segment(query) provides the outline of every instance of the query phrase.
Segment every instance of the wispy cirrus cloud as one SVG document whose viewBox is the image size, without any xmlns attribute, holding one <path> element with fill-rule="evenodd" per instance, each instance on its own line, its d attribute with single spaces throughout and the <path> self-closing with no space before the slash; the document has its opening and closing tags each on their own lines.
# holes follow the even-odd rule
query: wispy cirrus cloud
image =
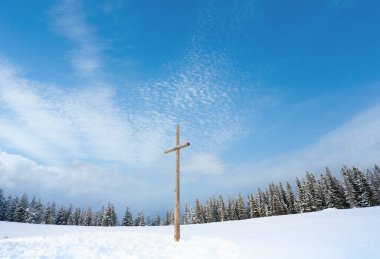
<svg viewBox="0 0 380 259">
<path fill-rule="evenodd" d="M 74 44 L 74 48 L 69 52 L 68 57 L 72 66 L 78 75 L 86 77 L 96 75 L 102 67 L 102 61 L 100 57 L 101 45 L 94 32 L 94 28 L 89 25 L 86 21 L 85 13 L 82 9 L 82 5 L 81 1 L 67 0 L 58 0 L 51 10 L 50 15 L 52 27 L 56 33 L 64 37 Z"/>
<path fill-rule="evenodd" d="M 134 108 L 152 114 L 167 118 L 169 128 L 173 128 L 175 123 L 183 125 L 187 132 L 184 132 L 184 137 L 192 140 L 192 148 L 216 154 L 228 146 L 235 139 L 248 133 L 245 123 L 248 119 L 252 119 L 256 108 L 262 105 L 267 100 L 263 94 L 258 94 L 259 85 L 253 80 L 236 71 L 231 56 L 229 43 L 221 42 L 219 33 L 215 32 L 221 23 L 227 26 L 228 31 L 233 30 L 245 21 L 241 14 L 249 4 L 247 0 L 242 4 L 231 3 L 224 8 L 219 6 L 215 1 L 208 1 L 199 12 L 198 22 L 193 34 L 191 40 L 185 48 L 185 55 L 171 65 L 171 69 L 156 80 L 151 80 L 147 82 L 142 82 L 131 90 L 131 96 L 139 96 L 138 103 Z M 220 43 L 210 50 L 210 43 L 214 44 L 216 42 Z M 242 18 L 238 21 L 233 14 L 238 14 Z M 223 16 L 224 12 L 228 12 L 228 17 Z"/>
<path fill-rule="evenodd" d="M 181 69 L 172 75 L 157 81 L 144 84 L 133 90 L 139 93 L 132 96 L 140 96 L 139 105 L 135 109 L 141 109 L 142 112 L 146 111 L 150 116 L 166 118 L 166 123 L 161 124 L 173 129 L 175 123 L 180 123 L 186 130 L 184 137 L 192 140 L 196 149 L 219 150 L 235 137 L 243 133 L 242 123 L 245 115 L 243 111 L 238 112 L 236 104 L 240 91 L 229 79 L 225 77 L 227 70 L 217 66 L 222 66 L 218 57 L 214 57 L 213 60 L 208 60 L 200 59 L 196 60 L 193 59 Z"/>
<path fill-rule="evenodd" d="M 28 80 L 21 77 L 10 68 L 3 65 L 0 71 L 0 105 L 2 112 L 0 116 L 3 126 L 0 130 L 0 138 L 5 145 L 12 149 L 17 149 L 33 158 L 46 163 L 56 163 L 60 164 L 71 159 L 94 159 L 123 162 L 129 164 L 135 164 L 141 161 L 148 162 L 156 160 L 157 156 L 156 152 L 157 148 L 164 148 L 166 131 L 159 128 L 158 121 L 162 118 L 158 115 L 150 120 L 142 114 L 132 111 L 124 110 L 117 105 L 118 101 L 115 91 L 110 88 L 75 89 L 70 91 L 64 91 L 55 86 Z"/>
</svg>

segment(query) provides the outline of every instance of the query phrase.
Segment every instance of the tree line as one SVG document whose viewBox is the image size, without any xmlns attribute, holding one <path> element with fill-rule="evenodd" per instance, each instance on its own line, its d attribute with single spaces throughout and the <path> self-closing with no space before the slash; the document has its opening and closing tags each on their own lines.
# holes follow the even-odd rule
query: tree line
<svg viewBox="0 0 380 259">
<path fill-rule="evenodd" d="M 182 224 L 197 224 L 271 216 L 311 212 L 331 208 L 344 209 L 348 208 L 376 206 L 380 205 L 380 169 L 376 164 L 373 169 L 364 173 L 356 167 L 348 168 L 344 166 L 341 170 L 341 181 L 334 177 L 328 168 L 317 179 L 312 173 L 306 172 L 304 179 L 295 178 L 295 193 L 289 181 L 285 184 L 271 182 L 265 190 L 259 188 L 255 194 L 251 193 L 244 198 L 240 193 L 237 197 L 228 196 L 227 202 L 221 194 L 217 198 L 213 196 L 202 203 L 198 198 L 193 205 L 186 204 L 181 221 Z M 6 221 L 39 224 L 98 226 L 147 226 L 172 225 L 174 221 L 173 210 L 168 210 L 162 218 L 158 212 L 155 217 L 145 216 L 143 212 L 139 211 L 133 216 L 130 208 L 126 207 L 123 217 L 119 220 L 116 214 L 114 205 L 110 202 L 99 210 L 93 210 L 89 207 L 84 209 L 70 205 L 69 207 L 62 206 L 58 207 L 55 202 L 44 204 L 34 196 L 30 202 L 26 193 L 19 197 L 5 196 L 3 190 L 0 188 L 0 221 Z"/>
</svg>

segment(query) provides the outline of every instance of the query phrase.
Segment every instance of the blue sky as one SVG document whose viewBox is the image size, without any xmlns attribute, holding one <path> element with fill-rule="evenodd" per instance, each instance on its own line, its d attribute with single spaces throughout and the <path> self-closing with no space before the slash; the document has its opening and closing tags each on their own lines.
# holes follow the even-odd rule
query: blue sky
<svg viewBox="0 0 380 259">
<path fill-rule="evenodd" d="M 174 156 L 162 152 L 175 144 L 175 124 L 181 124 L 182 140 L 191 142 L 191 147 L 182 152 L 182 203 L 192 203 L 196 197 L 204 199 L 211 195 L 255 192 L 256 188 L 272 181 L 292 181 L 307 170 L 320 174 L 326 165 L 337 172 L 343 164 L 364 169 L 372 167 L 380 156 L 380 21 L 378 1 L 331 0 L 309 1 L 134 1 L 2 1 L 0 17 L 0 185 L 7 193 L 19 194 L 25 191 L 48 200 L 97 207 L 111 199 L 120 209 L 126 205 L 153 212 L 171 207 L 174 178 Z"/>
</svg>

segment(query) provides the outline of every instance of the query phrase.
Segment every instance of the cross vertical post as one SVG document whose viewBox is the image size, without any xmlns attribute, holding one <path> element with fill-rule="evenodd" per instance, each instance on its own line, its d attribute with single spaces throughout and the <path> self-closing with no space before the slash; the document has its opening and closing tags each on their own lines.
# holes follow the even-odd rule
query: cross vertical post
<svg viewBox="0 0 380 259">
<path fill-rule="evenodd" d="M 180 218 L 180 149 L 190 146 L 190 143 L 188 142 L 184 144 L 180 145 L 180 127 L 181 126 L 177 125 L 176 130 L 176 146 L 166 151 L 165 152 L 165 153 L 169 153 L 175 151 L 176 151 L 176 174 L 175 179 L 174 200 L 174 240 L 178 242 L 180 238 L 180 222 L 179 224 Z"/>
<path fill-rule="evenodd" d="M 174 237 L 175 241 L 179 241 L 180 237 L 180 230 L 179 217 L 180 211 L 179 213 L 180 201 L 180 155 L 180 151 L 178 148 L 176 151 L 176 166 L 175 187 L 174 208 L 174 229 L 175 227 L 174 233 Z M 177 125 L 176 130 L 176 146 L 180 145 L 179 144 L 179 125 Z"/>
</svg>

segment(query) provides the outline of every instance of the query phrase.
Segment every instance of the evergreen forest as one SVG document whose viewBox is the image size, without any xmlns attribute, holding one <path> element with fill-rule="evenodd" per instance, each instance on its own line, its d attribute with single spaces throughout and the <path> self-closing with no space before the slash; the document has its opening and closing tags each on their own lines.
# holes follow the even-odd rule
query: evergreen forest
<svg viewBox="0 0 380 259">
<path fill-rule="evenodd" d="M 296 178 L 292 186 L 289 182 L 283 183 L 272 182 L 265 188 L 260 188 L 255 192 L 244 196 L 240 194 L 236 197 L 213 196 L 203 202 L 199 199 L 195 200 L 194 204 L 185 204 L 181 220 L 181 224 L 197 224 L 245 219 L 281 215 L 303 213 L 318 211 L 329 208 L 345 209 L 359 207 L 380 206 L 380 169 L 376 164 L 373 169 L 363 172 L 355 167 L 351 168 L 343 167 L 340 172 L 340 180 L 335 177 L 328 168 L 317 178 L 314 174 L 307 172 L 303 179 Z M 29 199 L 27 194 L 13 197 L 10 195 L 6 196 L 0 187 L 0 221 L 19 222 L 37 224 L 73 225 L 94 226 L 147 226 L 170 225 L 174 222 L 173 210 L 167 210 L 166 215 L 145 216 L 142 210 L 133 215 L 131 208 L 126 207 L 123 217 L 119 219 L 116 214 L 114 205 L 110 202 L 99 210 L 94 210 L 90 207 L 84 208 L 69 206 L 59 206 L 53 201 L 45 204 L 35 196 Z"/>
</svg>

